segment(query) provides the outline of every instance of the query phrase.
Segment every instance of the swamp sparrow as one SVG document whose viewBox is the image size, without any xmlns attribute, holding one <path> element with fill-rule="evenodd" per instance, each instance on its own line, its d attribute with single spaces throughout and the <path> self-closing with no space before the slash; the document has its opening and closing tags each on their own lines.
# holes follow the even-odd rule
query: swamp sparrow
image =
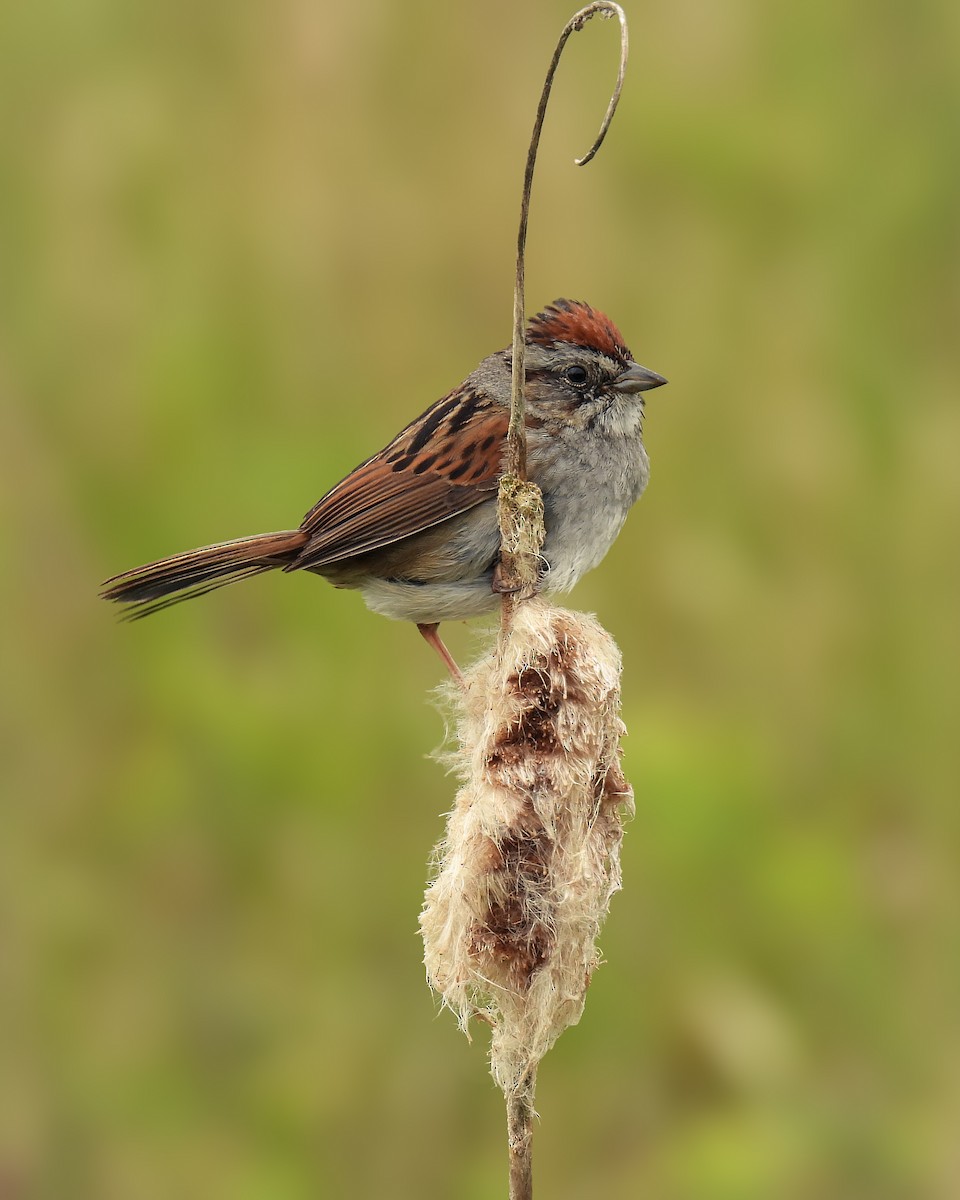
<svg viewBox="0 0 960 1200">
<path fill-rule="evenodd" d="M 500 599 L 492 587 L 500 543 L 496 502 L 510 408 L 512 352 L 508 348 L 485 358 L 465 381 L 407 426 L 388 446 L 355 469 L 316 503 L 297 530 L 264 534 L 203 547 L 130 570 L 105 582 L 104 598 L 129 605 L 125 615 L 134 620 L 238 580 L 276 569 L 318 573 L 338 587 L 358 589 L 370 609 L 392 618 L 413 621 L 456 676 L 457 668 L 436 632 L 440 621 L 472 617 L 496 609 Z M 566 591 L 603 559 L 648 480 L 649 464 L 642 438 L 645 392 L 667 381 L 635 362 L 616 327 L 605 315 L 583 303 L 559 299 L 529 321 L 526 333 L 526 426 L 528 475 L 543 492 L 546 538 L 542 552 L 541 591 Z"/>
</svg>

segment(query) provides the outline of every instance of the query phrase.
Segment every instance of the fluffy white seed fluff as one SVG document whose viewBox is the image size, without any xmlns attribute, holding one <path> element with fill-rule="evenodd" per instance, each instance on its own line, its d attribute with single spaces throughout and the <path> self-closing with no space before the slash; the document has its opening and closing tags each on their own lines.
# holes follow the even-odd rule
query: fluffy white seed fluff
<svg viewBox="0 0 960 1200">
<path fill-rule="evenodd" d="M 462 783 L 442 841 L 436 850 L 436 874 L 427 891 L 420 920 L 428 980 L 466 1029 L 475 1014 L 492 1025 L 491 1070 L 499 1086 L 508 1093 L 520 1087 L 561 1032 L 580 1018 L 589 981 L 600 960 L 595 940 L 621 879 L 619 858 L 623 815 L 633 811 L 632 793 L 620 769 L 620 654 L 613 640 L 592 617 L 565 611 L 538 598 L 516 605 L 510 637 L 466 674 L 467 689 L 456 699 L 458 747 L 454 757 Z"/>
</svg>

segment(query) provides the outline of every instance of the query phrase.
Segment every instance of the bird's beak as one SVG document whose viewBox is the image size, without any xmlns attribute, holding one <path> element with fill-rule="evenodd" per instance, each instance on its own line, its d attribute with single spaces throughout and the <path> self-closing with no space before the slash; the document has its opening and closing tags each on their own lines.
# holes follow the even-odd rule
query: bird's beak
<svg viewBox="0 0 960 1200">
<path fill-rule="evenodd" d="M 653 371 L 646 368 L 635 362 L 631 362 L 619 376 L 613 386 L 619 392 L 629 394 L 637 393 L 660 387 L 668 382 L 665 378 Z"/>
</svg>

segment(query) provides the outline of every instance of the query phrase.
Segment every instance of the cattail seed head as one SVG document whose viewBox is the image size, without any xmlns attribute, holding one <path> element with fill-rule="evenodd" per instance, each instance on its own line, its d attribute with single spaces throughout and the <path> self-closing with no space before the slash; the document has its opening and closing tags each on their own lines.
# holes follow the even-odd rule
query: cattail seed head
<svg viewBox="0 0 960 1200">
<path fill-rule="evenodd" d="M 509 638 L 466 674 L 467 687 L 458 699 L 456 764 L 462 783 L 436 856 L 437 872 L 427 891 L 420 920 L 428 980 L 466 1029 L 470 1017 L 477 1014 L 492 1025 L 491 1069 L 505 1093 L 520 1087 L 560 1033 L 580 1018 L 590 977 L 600 960 L 596 940 L 612 895 L 620 886 L 619 854 L 623 815 L 632 811 L 632 793 L 620 769 L 620 654 L 613 640 L 592 617 L 561 610 L 538 598 L 517 605 Z"/>
</svg>

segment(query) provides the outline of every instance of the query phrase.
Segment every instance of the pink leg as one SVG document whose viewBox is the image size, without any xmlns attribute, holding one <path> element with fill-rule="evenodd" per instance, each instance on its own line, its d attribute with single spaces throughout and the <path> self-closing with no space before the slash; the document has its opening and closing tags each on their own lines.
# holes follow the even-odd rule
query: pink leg
<svg viewBox="0 0 960 1200">
<path fill-rule="evenodd" d="M 436 652 L 449 670 L 451 675 L 461 686 L 465 686 L 463 677 L 456 662 L 438 634 L 439 623 L 422 624 L 418 623 L 417 628 L 425 640 Z"/>
</svg>

